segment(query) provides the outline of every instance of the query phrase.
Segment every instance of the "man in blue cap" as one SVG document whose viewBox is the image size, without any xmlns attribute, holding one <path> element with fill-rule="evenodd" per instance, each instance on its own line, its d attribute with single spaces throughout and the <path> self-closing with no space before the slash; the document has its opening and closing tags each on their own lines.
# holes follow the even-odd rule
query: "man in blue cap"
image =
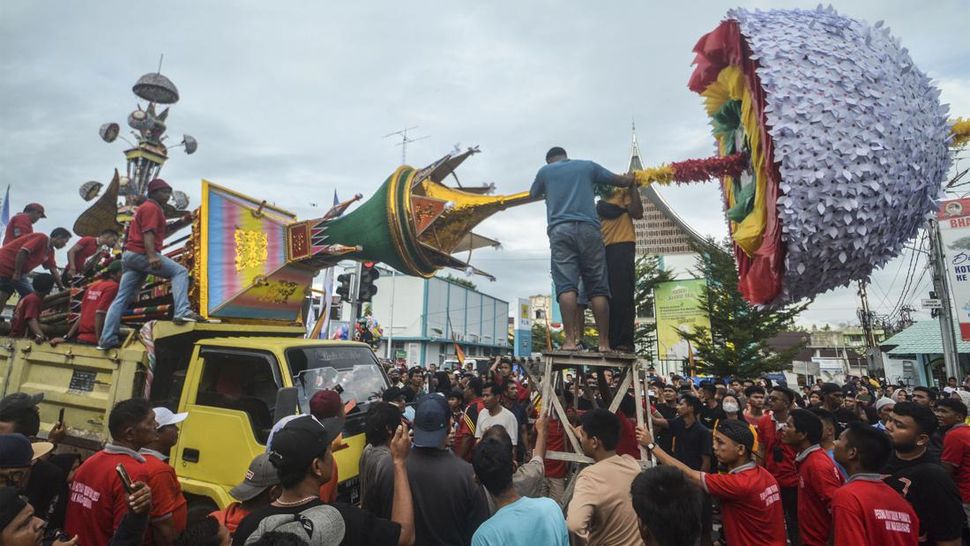
<svg viewBox="0 0 970 546">
<path fill-rule="evenodd" d="M 419 401 L 414 417 L 413 438 L 413 449 L 407 461 L 407 469 L 413 497 L 416 544 L 470 544 L 473 534 L 489 514 L 486 500 L 481 488 L 476 484 L 472 465 L 458 457 L 447 447 L 450 439 L 452 414 L 445 398 L 439 395 L 427 395 Z"/>
</svg>

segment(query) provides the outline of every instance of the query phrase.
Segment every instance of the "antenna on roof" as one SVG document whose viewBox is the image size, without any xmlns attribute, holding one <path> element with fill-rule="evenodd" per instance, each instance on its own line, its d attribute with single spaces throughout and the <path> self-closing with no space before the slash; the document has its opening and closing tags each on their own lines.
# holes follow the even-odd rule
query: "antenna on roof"
<svg viewBox="0 0 970 546">
<path fill-rule="evenodd" d="M 400 131 L 393 132 L 385 135 L 383 138 L 388 138 L 394 136 L 400 136 L 402 141 L 395 145 L 402 147 L 402 165 L 406 163 L 406 157 L 407 145 L 410 143 L 430 138 L 430 135 L 423 136 L 415 138 L 410 138 L 407 132 L 418 128 L 418 126 L 413 126 L 411 127 L 407 127 Z"/>
</svg>

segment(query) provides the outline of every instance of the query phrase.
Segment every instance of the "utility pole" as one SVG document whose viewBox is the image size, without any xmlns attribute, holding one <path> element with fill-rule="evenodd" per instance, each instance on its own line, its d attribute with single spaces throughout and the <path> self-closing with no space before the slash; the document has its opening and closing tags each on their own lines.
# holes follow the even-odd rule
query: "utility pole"
<svg viewBox="0 0 970 546">
<path fill-rule="evenodd" d="M 929 220 L 928 231 L 930 247 L 930 257 L 934 290 L 941 301 L 941 307 L 939 315 L 946 373 L 947 377 L 961 377 L 953 319 L 951 300 L 945 260 L 939 229 L 939 222 L 935 218 Z"/>
<path fill-rule="evenodd" d="M 883 369 L 881 350 L 879 349 L 874 330 L 874 324 L 875 314 L 870 310 L 867 293 L 867 281 L 858 281 L 858 293 L 860 300 L 861 307 L 857 311 L 863 331 L 865 343 L 867 351 L 867 360 L 871 371 Z"/>
</svg>

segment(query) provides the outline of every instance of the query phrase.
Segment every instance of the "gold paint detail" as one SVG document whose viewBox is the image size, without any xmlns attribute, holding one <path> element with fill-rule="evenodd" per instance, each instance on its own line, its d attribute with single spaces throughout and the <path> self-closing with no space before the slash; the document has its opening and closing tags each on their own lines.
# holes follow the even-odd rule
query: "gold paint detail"
<svg viewBox="0 0 970 546">
<path fill-rule="evenodd" d="M 235 250 L 235 266 L 237 273 L 247 269 L 263 265 L 268 260 L 268 238 L 266 234 L 260 231 L 240 229 L 234 230 Z"/>
</svg>

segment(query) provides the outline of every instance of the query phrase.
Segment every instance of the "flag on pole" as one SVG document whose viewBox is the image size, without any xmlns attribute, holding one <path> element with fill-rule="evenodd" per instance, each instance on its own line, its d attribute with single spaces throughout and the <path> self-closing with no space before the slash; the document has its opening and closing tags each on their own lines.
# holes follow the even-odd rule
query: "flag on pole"
<svg viewBox="0 0 970 546">
<path fill-rule="evenodd" d="M 8 185 L 3 201 L 2 208 L 0 208 L 0 230 L 3 230 L 10 221 L 10 213 L 9 194 L 10 186 Z"/>
</svg>

